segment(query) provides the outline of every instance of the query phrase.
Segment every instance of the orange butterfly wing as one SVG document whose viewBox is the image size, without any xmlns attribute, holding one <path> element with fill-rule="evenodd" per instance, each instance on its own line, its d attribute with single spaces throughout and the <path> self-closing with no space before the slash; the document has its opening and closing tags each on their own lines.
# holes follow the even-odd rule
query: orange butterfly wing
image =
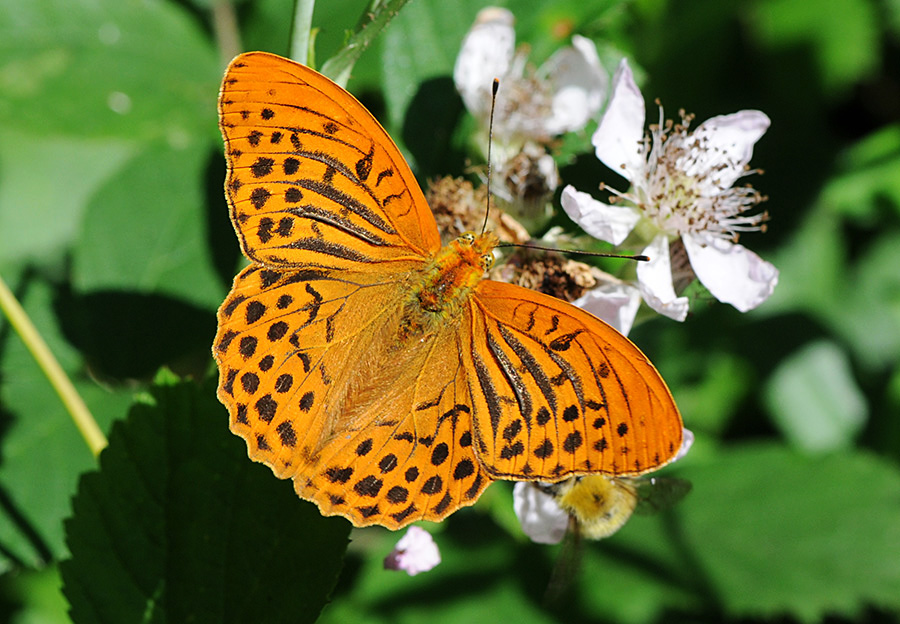
<svg viewBox="0 0 900 624">
<path fill-rule="evenodd" d="M 468 296 L 461 285 L 473 269 L 456 248 L 441 251 L 435 222 L 405 161 L 382 128 L 351 95 L 313 71 L 272 54 L 249 53 L 235 59 L 226 73 L 218 105 L 228 164 L 226 188 L 233 223 L 245 254 L 255 263 L 240 273 L 218 314 L 219 326 L 213 350 L 220 372 L 219 397 L 229 410 L 232 430 L 246 440 L 250 457 L 267 464 L 280 478 L 292 478 L 299 496 L 315 502 L 325 514 L 342 514 L 358 526 L 376 523 L 397 529 L 417 519 L 437 520 L 474 501 L 493 478 L 557 480 L 582 473 L 637 474 L 668 462 L 681 442 L 681 421 L 670 395 L 655 370 L 629 341 L 592 316 L 558 300 L 506 284 L 484 281 Z M 433 303 L 454 292 L 466 302 L 436 309 Z M 480 254 L 494 245 L 479 237 Z M 430 287 L 426 304 L 416 295 Z"/>
<path fill-rule="evenodd" d="M 338 269 L 367 270 L 375 263 L 423 260 L 441 247 L 437 226 L 413 174 L 386 132 L 363 106 L 347 92 L 309 68 L 272 54 L 253 52 L 238 56 L 227 69 L 219 100 L 220 127 L 225 140 L 228 171 L 225 186 L 233 221 L 245 254 L 252 260 L 273 267 L 327 266 Z"/>
<path fill-rule="evenodd" d="M 506 283 L 485 280 L 479 283 L 472 301 L 472 340 L 470 365 L 476 373 L 470 383 L 474 399 L 476 451 L 492 478 L 551 481 L 578 474 L 636 475 L 653 470 L 672 460 L 680 448 L 683 428 L 680 414 L 668 389 L 658 372 L 633 343 L 595 316 L 556 298 Z"/>
<path fill-rule="evenodd" d="M 426 341 L 398 348 L 400 314 L 408 301 L 411 284 L 440 247 L 435 221 L 400 152 L 371 115 L 349 94 L 310 69 L 266 53 L 249 53 L 234 59 L 226 74 L 220 97 L 220 119 L 228 162 L 226 189 L 232 220 L 245 253 L 255 263 L 240 273 L 218 314 L 219 326 L 213 351 L 220 370 L 219 397 L 230 411 L 232 431 L 246 439 L 250 458 L 267 464 L 279 478 L 293 478 L 298 495 L 316 503 L 324 514 L 345 516 L 358 526 L 376 523 L 396 529 L 418 519 L 439 520 L 461 506 L 473 504 L 490 480 L 476 459 L 471 442 L 471 403 L 455 327 L 449 325 Z"/>
<path fill-rule="evenodd" d="M 396 283 L 375 277 L 312 270 L 280 273 L 253 264 L 236 278 L 234 287 L 219 312 L 219 330 L 214 350 L 220 369 L 219 397 L 230 409 L 232 431 L 246 439 L 250 457 L 269 465 L 279 478 L 293 478 L 299 496 L 315 502 L 325 515 L 342 514 L 358 526 L 376 523 L 396 529 L 418 519 L 439 520 L 461 506 L 473 504 L 490 480 L 476 458 L 472 443 L 471 400 L 461 359 L 458 333 L 449 328 L 417 346 L 398 352 L 394 349 L 397 331 L 396 311 L 400 310 L 404 291 Z"/>
</svg>

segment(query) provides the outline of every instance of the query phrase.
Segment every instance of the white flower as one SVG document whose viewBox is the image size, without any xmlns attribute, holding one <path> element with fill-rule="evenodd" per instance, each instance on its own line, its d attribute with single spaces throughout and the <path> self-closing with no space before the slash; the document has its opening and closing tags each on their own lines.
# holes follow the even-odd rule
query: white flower
<svg viewBox="0 0 900 624">
<path fill-rule="evenodd" d="M 385 569 L 405 571 L 408 575 L 413 576 L 421 572 L 429 571 L 441 562 L 440 552 L 430 533 L 417 526 L 411 526 L 406 533 L 397 543 L 394 549 L 384 560 Z"/>
<path fill-rule="evenodd" d="M 560 507 L 557 496 L 552 494 L 555 484 L 544 484 L 529 482 L 517 482 L 514 487 L 513 496 L 514 510 L 524 533 L 535 543 L 554 544 L 559 543 L 564 537 L 570 522 L 570 515 Z M 682 459 L 693 444 L 694 436 L 692 432 L 685 428 L 681 447 L 672 462 Z M 630 508 L 621 523 L 622 525 L 632 513 Z"/>
<path fill-rule="evenodd" d="M 492 85 L 494 78 L 500 79 L 494 119 L 494 137 L 501 146 L 515 144 L 519 146 L 529 140 L 545 143 L 555 136 L 582 128 L 599 111 L 607 92 L 607 77 L 600 64 L 595 45 L 584 37 L 575 35 L 571 46 L 559 50 L 536 71 L 527 65 L 527 49 L 515 50 L 514 15 L 506 8 L 488 7 L 481 10 L 463 43 L 454 68 L 454 81 L 468 110 L 478 119 L 483 128 L 487 127 L 490 114 Z"/>
<path fill-rule="evenodd" d="M 541 203 L 556 190 L 559 184 L 559 174 L 555 161 L 542 145 L 529 141 L 520 147 L 520 151 L 508 160 L 498 162 L 495 169 L 493 194 L 510 204 L 520 202 L 524 204 Z M 504 155 L 509 156 L 512 152 L 506 151 Z"/>
<path fill-rule="evenodd" d="M 554 544 L 559 543 L 563 538 L 567 530 L 569 522 L 569 516 L 559 506 L 553 496 L 540 489 L 535 483 L 519 481 L 515 483 L 513 495 L 514 510 L 525 534 L 535 543 Z"/>
<path fill-rule="evenodd" d="M 641 293 L 639 289 L 624 282 L 610 282 L 599 286 L 588 291 L 579 298 L 571 303 L 576 306 L 586 310 L 609 324 L 624 335 L 628 334 L 632 326 L 641 301 Z"/>
<path fill-rule="evenodd" d="M 591 235 L 619 246 L 636 228 L 647 247 L 642 252 L 652 260 L 637 266 L 638 283 L 645 300 L 653 309 L 677 320 L 684 320 L 688 310 L 688 299 L 677 295 L 673 279 L 679 284 L 685 276 L 696 277 L 718 299 L 744 312 L 754 308 L 770 296 L 778 280 L 778 269 L 736 242 L 740 232 L 762 230 L 766 214 L 744 215 L 764 198 L 750 186 L 733 186 L 747 171 L 753 147 L 769 126 L 769 118 L 760 111 L 746 110 L 730 115 L 713 117 L 689 132 L 690 117 L 675 125 L 664 122 L 661 109 L 659 126 L 651 127 L 651 137 L 644 138 L 644 101 L 626 61 L 622 61 L 616 73 L 611 100 L 592 139 L 599 160 L 626 178 L 633 186 L 626 194 L 611 190 L 617 197 L 614 206 L 598 201 L 568 185 L 563 191 L 562 204 L 569 216 Z M 682 248 L 690 263 L 671 265 L 670 244 L 676 261 Z"/>
</svg>

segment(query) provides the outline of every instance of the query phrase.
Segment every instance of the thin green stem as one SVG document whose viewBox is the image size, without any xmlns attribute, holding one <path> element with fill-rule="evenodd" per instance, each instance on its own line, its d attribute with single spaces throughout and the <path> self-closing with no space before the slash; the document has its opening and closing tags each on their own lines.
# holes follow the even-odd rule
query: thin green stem
<svg viewBox="0 0 900 624">
<path fill-rule="evenodd" d="M 242 52 L 241 37 L 234 8 L 230 0 L 214 0 L 212 7 L 212 25 L 223 66 L 228 65 L 233 58 Z"/>
<path fill-rule="evenodd" d="M 364 13 L 347 43 L 339 52 L 323 64 L 320 72 L 342 86 L 346 86 L 355 63 L 376 37 L 409 0 L 372 0 L 370 8 Z"/>
<path fill-rule="evenodd" d="M 95 457 L 106 447 L 107 440 L 83 400 L 20 304 L 0 276 L 0 308 L 6 316 L 41 368 L 60 398 Z"/>
<path fill-rule="evenodd" d="M 309 65 L 310 41 L 315 0 L 297 0 L 295 4 L 294 16 L 292 26 L 290 49 L 290 58 L 295 61 L 305 65 Z"/>
</svg>

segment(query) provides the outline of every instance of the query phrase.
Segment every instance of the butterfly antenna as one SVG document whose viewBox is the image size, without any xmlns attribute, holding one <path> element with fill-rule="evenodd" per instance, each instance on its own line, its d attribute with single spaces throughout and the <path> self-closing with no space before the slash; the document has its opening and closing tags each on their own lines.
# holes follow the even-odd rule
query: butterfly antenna
<svg viewBox="0 0 900 624">
<path fill-rule="evenodd" d="M 484 234 L 487 226 L 490 207 L 492 171 L 492 165 L 491 154 L 492 150 L 493 124 L 494 114 L 496 102 L 496 98 L 500 83 L 498 78 L 494 78 L 492 86 L 492 97 L 489 121 L 489 130 L 487 160 L 487 202 L 484 221 L 483 222 L 481 233 Z"/>
<path fill-rule="evenodd" d="M 485 215 L 481 230 L 482 234 L 486 231 L 490 209 L 492 178 L 492 163 L 493 123 L 496 104 L 496 99 L 500 83 L 499 78 L 494 78 L 492 85 L 491 104 L 489 122 L 489 129 L 487 159 L 487 195 Z M 567 253 L 599 257 L 606 257 L 628 259 L 639 261 L 649 261 L 648 257 L 644 255 L 627 255 L 597 252 L 579 251 L 568 251 L 533 245 L 509 243 L 500 243 L 497 247 L 514 246 L 529 249 L 548 251 L 559 251 Z"/>
<path fill-rule="evenodd" d="M 597 252 L 574 250 L 570 250 L 527 244 L 505 243 L 500 243 L 496 247 L 517 247 L 525 249 L 530 249 L 544 251 L 549 251 L 577 255 L 626 259 L 644 262 L 651 260 L 647 255 L 634 255 Z"/>
</svg>

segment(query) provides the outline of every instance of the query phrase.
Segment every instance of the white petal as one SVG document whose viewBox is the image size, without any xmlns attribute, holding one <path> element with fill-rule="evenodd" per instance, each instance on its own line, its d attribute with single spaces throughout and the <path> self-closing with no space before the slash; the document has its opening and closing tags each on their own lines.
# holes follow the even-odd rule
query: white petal
<svg viewBox="0 0 900 624">
<path fill-rule="evenodd" d="M 694 434 L 689 429 L 685 428 L 683 430 L 683 440 L 678 452 L 672 460 L 673 463 L 683 458 L 691 448 L 694 442 Z"/>
<path fill-rule="evenodd" d="M 506 9 L 495 7 L 487 7 L 479 12 L 463 43 L 454 68 L 454 82 L 468 110 L 477 117 L 486 118 L 490 109 L 490 90 L 494 78 L 502 78 L 508 71 L 514 55 L 515 43 L 514 18 L 512 13 Z"/>
<path fill-rule="evenodd" d="M 568 528 L 569 519 L 568 514 L 560 508 L 553 497 L 527 482 L 517 482 L 514 487 L 513 497 L 514 510 L 525 534 L 534 542 L 546 544 L 555 544 L 561 542 Z"/>
<path fill-rule="evenodd" d="M 770 124 L 769 118 L 761 111 L 745 110 L 737 113 L 710 118 L 695 129 L 693 135 L 699 150 L 695 155 L 694 164 L 685 171 L 690 175 L 710 176 L 720 189 L 729 188 L 745 171 L 747 165 L 751 159 L 755 143 L 763 136 Z"/>
<path fill-rule="evenodd" d="M 660 234 L 641 252 L 651 259 L 646 262 L 640 262 L 637 267 L 637 276 L 642 296 L 649 306 L 656 311 L 677 321 L 684 321 L 687 315 L 690 303 L 686 297 L 676 297 L 672 280 L 671 265 L 668 240 L 664 234 Z"/>
<path fill-rule="evenodd" d="M 384 560 L 384 569 L 399 570 L 405 571 L 411 576 L 430 570 L 439 564 L 441 560 L 439 550 L 430 533 L 417 526 L 411 526 L 406 533 L 397 543 L 394 549 Z"/>
<path fill-rule="evenodd" d="M 582 129 L 593 116 L 600 110 L 608 88 L 608 78 L 600 63 L 595 44 L 587 38 L 577 35 L 573 37 L 573 45 L 562 49 L 553 54 L 541 68 L 538 75 L 548 81 L 553 94 L 551 117 L 544 122 L 547 133 L 552 136 Z"/>
<path fill-rule="evenodd" d="M 590 235 L 596 238 L 618 245 L 623 242 L 640 218 L 638 211 L 630 206 L 611 206 L 595 199 L 587 193 L 581 192 L 569 185 L 562 192 L 561 203 L 568 216 Z"/>
<path fill-rule="evenodd" d="M 773 265 L 744 247 L 718 238 L 700 234 L 691 234 L 682 237 L 693 270 L 702 284 L 720 301 L 732 305 L 741 312 L 746 312 L 758 306 L 771 295 L 778 281 L 779 272 Z"/>
<path fill-rule="evenodd" d="M 644 135 L 645 112 L 643 96 L 634 81 L 627 59 L 622 59 L 613 81 L 613 92 L 606 110 L 592 139 L 598 159 L 613 170 L 632 181 L 644 170 L 645 162 L 639 148 Z"/>
<path fill-rule="evenodd" d="M 641 295 L 639 289 L 624 283 L 602 285 L 587 292 L 581 297 L 574 301 L 572 304 L 591 313 L 612 326 L 625 336 L 629 333 L 641 301 Z"/>
</svg>

